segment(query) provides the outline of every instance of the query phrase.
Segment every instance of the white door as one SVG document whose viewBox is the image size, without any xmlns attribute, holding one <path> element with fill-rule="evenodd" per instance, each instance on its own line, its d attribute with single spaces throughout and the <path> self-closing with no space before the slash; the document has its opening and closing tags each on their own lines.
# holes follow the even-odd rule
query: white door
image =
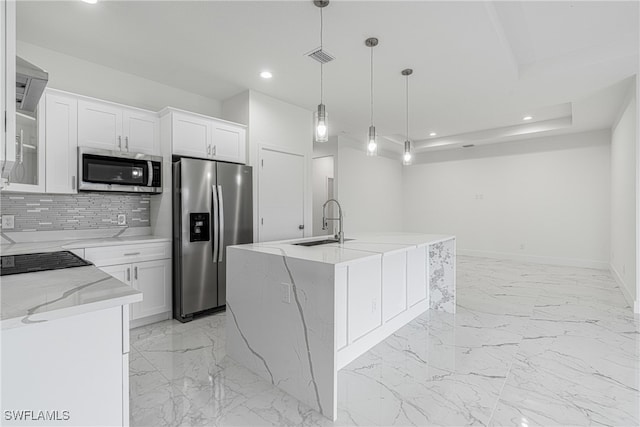
<svg viewBox="0 0 640 427">
<path fill-rule="evenodd" d="M 212 122 L 206 119 L 185 114 L 173 113 L 172 127 L 173 127 L 172 141 L 173 145 L 173 154 L 199 158 L 210 158 L 212 149 Z"/>
<path fill-rule="evenodd" d="M 159 137 L 158 118 L 151 114 L 146 114 L 142 112 L 130 110 L 124 110 L 123 115 L 123 133 L 124 138 L 123 147 L 125 151 L 134 153 L 159 154 Z"/>
<path fill-rule="evenodd" d="M 82 100 L 78 102 L 78 145 L 110 150 L 124 150 L 124 143 L 122 133 L 122 109 L 106 104 L 88 102 Z"/>
<path fill-rule="evenodd" d="M 170 281 L 171 275 L 171 260 L 166 259 L 153 261 L 133 263 L 133 287 L 143 293 L 143 301 L 132 304 L 131 320 L 134 320 L 152 315 L 164 313 L 171 310 L 171 299 L 170 295 L 171 289 Z"/>
<path fill-rule="evenodd" d="M 259 241 L 263 242 L 304 237 L 304 156 L 296 154 L 283 152 L 262 148 L 260 155 L 260 161 L 258 191 L 259 208 Z"/>
<path fill-rule="evenodd" d="M 54 94 L 46 94 L 45 136 L 46 140 L 46 164 L 51 166 L 46 169 L 45 189 L 47 193 L 77 193 L 77 99 L 72 97 Z"/>
</svg>

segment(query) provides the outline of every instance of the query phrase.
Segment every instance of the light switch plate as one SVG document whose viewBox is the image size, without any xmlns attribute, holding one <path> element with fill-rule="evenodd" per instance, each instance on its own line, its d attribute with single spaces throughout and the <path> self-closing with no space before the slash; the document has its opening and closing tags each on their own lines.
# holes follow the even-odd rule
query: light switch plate
<svg viewBox="0 0 640 427">
<path fill-rule="evenodd" d="M 2 229 L 14 229 L 15 224 L 14 221 L 14 215 L 3 215 L 2 218 Z"/>
<path fill-rule="evenodd" d="M 124 214 L 118 214 L 117 217 L 117 221 L 118 225 L 126 225 L 126 215 Z"/>
<path fill-rule="evenodd" d="M 281 283 L 281 301 L 284 303 L 288 303 L 288 305 L 291 301 L 291 285 L 287 283 Z"/>
</svg>

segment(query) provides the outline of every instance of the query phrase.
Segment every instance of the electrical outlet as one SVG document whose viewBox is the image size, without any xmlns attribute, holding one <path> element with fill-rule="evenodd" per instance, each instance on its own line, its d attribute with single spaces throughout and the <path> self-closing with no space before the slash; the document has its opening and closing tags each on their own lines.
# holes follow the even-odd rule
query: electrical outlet
<svg viewBox="0 0 640 427">
<path fill-rule="evenodd" d="M 14 223 L 14 215 L 3 215 L 2 218 L 2 229 L 14 229 L 15 224 Z"/>
<path fill-rule="evenodd" d="M 291 301 L 291 285 L 287 283 L 281 283 L 281 302 L 289 304 Z"/>
<path fill-rule="evenodd" d="M 126 215 L 124 214 L 118 214 L 117 217 L 117 224 L 120 225 L 126 225 Z"/>
</svg>

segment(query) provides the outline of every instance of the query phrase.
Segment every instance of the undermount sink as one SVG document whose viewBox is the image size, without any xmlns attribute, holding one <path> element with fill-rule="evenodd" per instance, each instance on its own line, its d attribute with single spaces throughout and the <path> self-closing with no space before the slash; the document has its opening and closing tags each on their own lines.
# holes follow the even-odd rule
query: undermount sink
<svg viewBox="0 0 640 427">
<path fill-rule="evenodd" d="M 297 243 L 293 243 L 293 245 L 304 246 L 315 246 L 334 243 L 339 243 L 338 239 L 332 239 L 317 240 L 301 242 Z M 345 242 L 353 240 L 354 239 L 344 239 Z"/>
</svg>

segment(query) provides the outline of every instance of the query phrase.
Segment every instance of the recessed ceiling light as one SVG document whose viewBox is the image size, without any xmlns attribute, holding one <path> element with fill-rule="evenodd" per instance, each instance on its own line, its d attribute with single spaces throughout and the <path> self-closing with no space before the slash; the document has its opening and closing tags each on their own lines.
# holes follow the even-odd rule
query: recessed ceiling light
<svg viewBox="0 0 640 427">
<path fill-rule="evenodd" d="M 273 77 L 272 73 L 268 71 L 263 71 L 260 73 L 260 77 L 262 77 L 264 79 L 269 79 Z"/>
<path fill-rule="evenodd" d="M 437 133 L 436 132 L 432 132 L 428 135 L 432 137 L 433 137 L 437 135 Z"/>
<path fill-rule="evenodd" d="M 81 0 L 84 2 L 90 4 L 96 4 L 98 0 Z"/>
<path fill-rule="evenodd" d="M 524 116 L 523 119 L 525 121 L 531 120 L 533 117 L 531 116 Z"/>
</svg>

